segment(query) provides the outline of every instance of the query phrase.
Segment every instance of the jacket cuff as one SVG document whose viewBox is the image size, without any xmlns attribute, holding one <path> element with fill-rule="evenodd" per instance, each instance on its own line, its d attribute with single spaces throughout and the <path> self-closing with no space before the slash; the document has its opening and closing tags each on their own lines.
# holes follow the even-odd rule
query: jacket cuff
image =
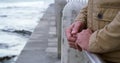
<svg viewBox="0 0 120 63">
<path fill-rule="evenodd" d="M 97 36 L 99 31 L 95 31 L 91 36 L 89 41 L 88 50 L 89 52 L 98 53 L 103 53 L 100 51 L 104 51 L 103 50 L 97 42 L 99 41 L 97 39 L 99 38 Z"/>
</svg>

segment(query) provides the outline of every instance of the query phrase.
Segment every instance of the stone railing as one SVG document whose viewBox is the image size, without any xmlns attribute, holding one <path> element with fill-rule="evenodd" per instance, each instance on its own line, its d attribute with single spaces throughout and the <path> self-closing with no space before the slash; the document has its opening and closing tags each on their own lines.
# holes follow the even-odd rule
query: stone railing
<svg viewBox="0 0 120 63">
<path fill-rule="evenodd" d="M 55 14 L 56 28 L 57 37 L 58 39 L 57 38 L 58 44 L 58 58 L 61 58 L 61 31 L 62 19 L 61 21 L 62 17 L 62 13 L 63 9 L 67 2 L 65 1 L 67 0 L 54 0 L 55 2 Z"/>
<path fill-rule="evenodd" d="M 61 15 L 62 15 L 61 30 L 62 31 L 61 34 L 61 49 L 62 47 L 61 52 L 61 63 L 104 63 L 98 56 L 92 53 L 86 52 L 88 51 L 83 51 L 81 52 L 77 50 L 70 48 L 67 41 L 65 34 L 65 31 L 66 27 L 67 27 L 72 23 L 79 12 L 81 8 L 82 9 L 85 5 L 87 5 L 88 0 L 67 0 L 67 3 L 64 8 Z"/>
</svg>

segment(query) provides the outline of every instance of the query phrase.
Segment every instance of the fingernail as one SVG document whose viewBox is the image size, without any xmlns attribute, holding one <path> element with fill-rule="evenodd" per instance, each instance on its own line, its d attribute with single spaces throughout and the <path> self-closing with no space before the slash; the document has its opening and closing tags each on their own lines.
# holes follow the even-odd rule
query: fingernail
<svg viewBox="0 0 120 63">
<path fill-rule="evenodd" d="M 72 31 L 72 34 L 77 33 L 74 31 Z"/>
</svg>

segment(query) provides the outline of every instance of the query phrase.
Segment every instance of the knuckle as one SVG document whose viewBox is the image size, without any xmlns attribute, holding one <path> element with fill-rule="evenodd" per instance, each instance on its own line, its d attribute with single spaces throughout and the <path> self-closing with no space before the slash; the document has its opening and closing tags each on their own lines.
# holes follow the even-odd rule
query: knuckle
<svg viewBox="0 0 120 63">
<path fill-rule="evenodd" d="M 82 31 L 87 31 L 85 30 L 84 30 Z"/>
<path fill-rule="evenodd" d="M 70 38 L 66 39 L 69 41 L 72 41 L 72 39 Z"/>
<path fill-rule="evenodd" d="M 69 41 L 71 38 L 69 35 L 68 37 Z"/>
<path fill-rule="evenodd" d="M 71 39 L 67 38 L 68 41 L 71 41 L 69 40 Z"/>
</svg>

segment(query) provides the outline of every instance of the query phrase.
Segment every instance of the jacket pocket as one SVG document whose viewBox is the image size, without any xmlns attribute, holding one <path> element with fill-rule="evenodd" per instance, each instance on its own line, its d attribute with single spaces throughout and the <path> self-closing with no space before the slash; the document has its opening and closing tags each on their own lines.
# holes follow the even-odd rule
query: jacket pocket
<svg viewBox="0 0 120 63">
<path fill-rule="evenodd" d="M 99 8 L 99 10 L 96 15 L 95 18 L 99 20 L 106 21 L 110 21 L 111 22 L 113 20 L 120 10 L 119 8 Z"/>
<path fill-rule="evenodd" d="M 99 9 L 98 7 L 96 14 L 95 12 L 94 18 L 97 22 L 98 20 L 98 25 L 99 29 L 103 28 L 104 26 L 108 24 L 112 21 L 113 21 L 113 20 L 120 10 L 120 8 L 116 8 L 108 7 L 100 7 Z"/>
</svg>

